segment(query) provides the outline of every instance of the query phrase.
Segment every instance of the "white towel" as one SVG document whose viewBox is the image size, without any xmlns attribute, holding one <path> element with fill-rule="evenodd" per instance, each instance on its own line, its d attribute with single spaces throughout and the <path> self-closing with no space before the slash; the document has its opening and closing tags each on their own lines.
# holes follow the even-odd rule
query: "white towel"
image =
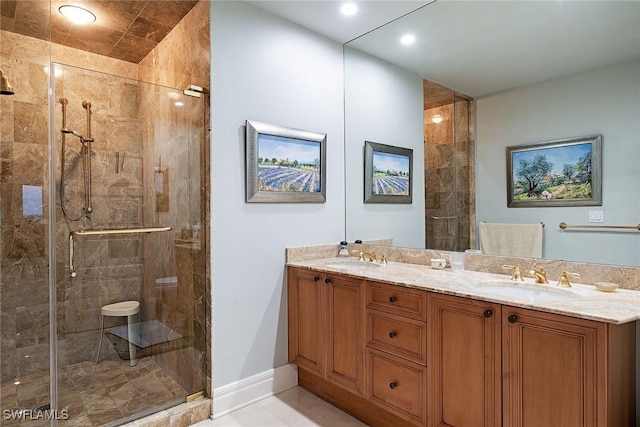
<svg viewBox="0 0 640 427">
<path fill-rule="evenodd" d="M 542 245 L 543 227 L 541 223 L 529 224 L 519 224 L 491 223 L 481 222 L 479 225 L 479 235 L 482 252 L 486 254 L 512 256 L 536 258 L 542 258 Z"/>
</svg>

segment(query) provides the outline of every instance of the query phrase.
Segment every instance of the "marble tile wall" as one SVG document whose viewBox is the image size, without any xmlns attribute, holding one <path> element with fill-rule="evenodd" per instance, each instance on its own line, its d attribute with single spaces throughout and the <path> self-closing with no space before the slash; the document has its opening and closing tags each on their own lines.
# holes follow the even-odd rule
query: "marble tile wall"
<svg viewBox="0 0 640 427">
<path fill-rule="evenodd" d="M 95 71 L 57 64 L 55 74 L 55 99 L 68 99 L 66 127 L 88 136 L 86 112 L 82 101 L 91 102 L 91 135 L 94 141 L 91 145 L 91 204 L 94 210 L 88 215 L 82 214 L 85 203 L 82 152 L 82 145 L 77 137 L 54 132 L 58 158 L 66 157 L 64 179 L 61 185 L 61 161 L 58 165 L 56 188 L 65 187 L 65 209 L 70 216 L 80 220 L 72 221 L 64 217 L 58 194 L 57 231 L 58 250 L 56 256 L 59 261 L 68 259 L 67 241 L 70 230 L 140 226 L 142 218 L 142 159 L 143 151 L 138 130 L 138 82 L 110 74 L 110 69 Z M 64 313 L 64 320 L 58 324 L 59 334 L 74 344 L 65 346 L 66 351 L 59 354 L 60 363 L 71 364 L 94 359 L 99 334 L 101 306 L 127 300 L 140 300 L 141 237 L 136 235 L 119 236 L 80 236 L 75 239 L 75 263 L 77 267 L 77 277 L 70 278 L 67 266 L 58 286 L 65 288 L 63 298 L 58 300 L 58 309 Z M 55 103 L 55 129 L 62 129 L 61 104 Z M 106 318 L 106 327 L 124 323 L 125 318 Z M 122 161 L 116 166 L 117 158 Z"/>
<path fill-rule="evenodd" d="M 202 390 L 211 395 L 211 362 L 210 321 L 211 291 L 208 259 L 209 255 L 208 229 L 209 217 L 209 170 L 208 165 L 210 137 L 209 128 L 209 99 L 206 95 L 201 98 L 186 97 L 179 91 L 170 90 L 155 85 L 184 88 L 192 83 L 207 88 L 209 84 L 209 3 L 201 0 L 150 54 L 138 64 L 139 80 L 156 85 L 141 84 L 142 91 L 139 115 L 141 119 L 141 133 L 146 152 L 144 168 L 168 175 L 168 202 L 163 206 L 157 202 L 155 192 L 145 192 L 145 206 L 153 207 L 144 211 L 145 221 L 172 226 L 174 233 L 155 237 L 153 244 L 144 244 L 143 251 L 147 260 L 142 291 L 144 304 L 143 311 L 147 317 L 157 318 L 187 338 L 185 346 L 176 350 L 159 352 L 153 356 L 184 388 L 191 392 Z M 156 286 L 155 278 L 177 277 L 176 286 Z M 157 173 L 155 177 L 146 176 L 145 188 L 156 188 Z M 178 108 L 174 101 L 179 101 L 184 104 Z"/>
<path fill-rule="evenodd" d="M 0 30 L 0 66 L 15 88 L 21 88 L 12 96 L 0 96 L 0 212 L 1 218 L 0 235 L 0 379 L 15 381 L 33 372 L 48 371 L 49 347 L 48 237 L 47 232 L 49 217 L 37 199 L 47 200 L 45 189 L 49 186 L 47 161 L 48 127 L 48 43 Z M 25 191 L 30 188 L 37 196 L 35 203 L 30 203 Z"/>
<path fill-rule="evenodd" d="M 210 84 L 210 70 L 209 1 L 201 0 L 163 40 L 158 46 L 154 49 L 138 64 L 139 80 L 170 87 L 185 88 L 190 84 L 194 84 L 207 88 Z"/>
<path fill-rule="evenodd" d="M 136 78 L 137 71 L 135 65 L 64 47 L 14 33 L 1 31 L 0 66 L 11 78 L 17 94 L 0 98 L 2 114 L 0 161 L 0 184 L 2 188 L 2 301 L 7 307 L 2 310 L 4 316 L 1 377 L 5 379 L 46 369 L 48 330 L 47 315 L 38 316 L 40 324 L 35 330 L 32 323 L 24 324 L 19 313 L 31 309 L 33 304 L 48 304 L 47 267 L 46 202 L 48 195 L 48 108 L 49 60 L 84 67 L 98 68 L 110 74 Z M 136 126 L 136 80 L 110 79 L 106 75 L 57 64 L 55 71 L 55 94 L 69 98 L 69 126 L 86 135 L 83 99 L 92 102 L 92 131 L 96 140 L 93 161 L 94 204 L 95 210 L 92 220 L 84 220 L 82 226 L 86 227 L 127 221 L 131 218 L 139 218 L 140 161 L 131 154 L 128 177 L 114 177 L 108 163 L 114 149 L 123 150 L 122 141 L 135 147 L 130 153 L 139 152 L 137 133 L 130 130 Z M 88 356 L 97 338 L 96 328 L 100 306 L 119 298 L 138 298 L 140 285 L 130 278 L 139 273 L 139 252 L 134 241 L 86 241 L 87 250 L 79 252 L 78 263 L 98 270 L 81 270 L 74 286 L 70 286 L 68 275 L 64 273 L 68 224 L 60 222 L 58 226 L 58 316 L 61 338 L 66 333 L 79 333 L 94 330 L 89 344 L 76 348 L 72 360 Z M 76 216 L 83 205 L 73 202 L 82 200 L 80 145 L 76 137 L 67 137 L 67 194 L 70 209 Z M 40 215 L 23 215 L 23 185 L 40 187 L 44 207 Z M 14 364 L 18 352 L 30 355 L 29 360 Z M 56 129 L 61 128 L 60 110 L 56 109 Z M 56 145 L 59 157 L 61 151 L 61 134 L 57 134 Z M 37 278 L 31 282 L 25 270 L 35 271 Z M 12 294 L 21 294 L 32 297 L 23 302 Z M 10 339 L 12 334 L 20 334 L 21 340 Z M 59 209 L 56 217 L 63 218 Z"/>
</svg>

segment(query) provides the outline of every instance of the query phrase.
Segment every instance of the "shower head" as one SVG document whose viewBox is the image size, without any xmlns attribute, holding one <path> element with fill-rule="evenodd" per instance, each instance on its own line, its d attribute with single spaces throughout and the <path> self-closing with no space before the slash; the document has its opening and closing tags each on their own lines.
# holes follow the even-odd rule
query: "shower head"
<svg viewBox="0 0 640 427">
<path fill-rule="evenodd" d="M 67 128 L 63 128 L 62 130 L 61 128 L 61 132 L 67 134 L 71 134 L 77 137 L 82 141 L 84 141 L 84 137 L 76 131 Z"/>
<path fill-rule="evenodd" d="M 0 69 L 0 94 L 3 95 L 11 95 L 15 94 L 14 89 L 8 80 L 7 76 L 3 73 L 2 69 Z"/>
</svg>

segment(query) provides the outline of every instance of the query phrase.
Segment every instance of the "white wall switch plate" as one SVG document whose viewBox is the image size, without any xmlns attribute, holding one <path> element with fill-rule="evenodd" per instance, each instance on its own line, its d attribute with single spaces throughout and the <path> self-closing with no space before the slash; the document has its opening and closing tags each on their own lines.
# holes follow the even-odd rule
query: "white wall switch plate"
<svg viewBox="0 0 640 427">
<path fill-rule="evenodd" d="M 591 210 L 589 211 L 589 215 L 588 222 L 591 223 L 602 223 L 604 219 L 604 211 L 600 210 Z"/>
</svg>

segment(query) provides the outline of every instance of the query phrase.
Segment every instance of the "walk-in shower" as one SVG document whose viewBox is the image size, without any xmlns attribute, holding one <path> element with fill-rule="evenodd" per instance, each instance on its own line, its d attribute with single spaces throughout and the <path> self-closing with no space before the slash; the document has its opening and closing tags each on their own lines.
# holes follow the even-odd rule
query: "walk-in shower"
<svg viewBox="0 0 640 427">
<path fill-rule="evenodd" d="M 62 46 L 75 36 L 54 31 L 57 23 L 48 13 L 58 13 L 51 0 L 36 0 L 3 7 L 0 90 L 14 95 L 1 97 L 0 144 L 1 237 L 0 244 L 0 426 L 116 426 L 210 392 L 210 302 L 208 219 L 209 98 L 184 96 L 183 89 L 191 81 L 203 88 L 208 80 L 208 2 L 198 2 L 196 11 L 172 34 L 158 44 L 149 58 L 165 57 L 159 66 L 152 60 L 109 57 L 104 53 L 81 50 L 95 41 Z M 177 58 L 175 46 L 194 37 L 195 32 L 204 42 Z M 162 9 L 165 3 L 151 0 L 135 6 Z M 103 13 L 111 13 L 121 2 L 106 2 Z M 22 19 L 26 16 L 39 16 L 38 23 Z M 187 69 L 197 77 L 192 80 L 183 76 Z"/>
</svg>

